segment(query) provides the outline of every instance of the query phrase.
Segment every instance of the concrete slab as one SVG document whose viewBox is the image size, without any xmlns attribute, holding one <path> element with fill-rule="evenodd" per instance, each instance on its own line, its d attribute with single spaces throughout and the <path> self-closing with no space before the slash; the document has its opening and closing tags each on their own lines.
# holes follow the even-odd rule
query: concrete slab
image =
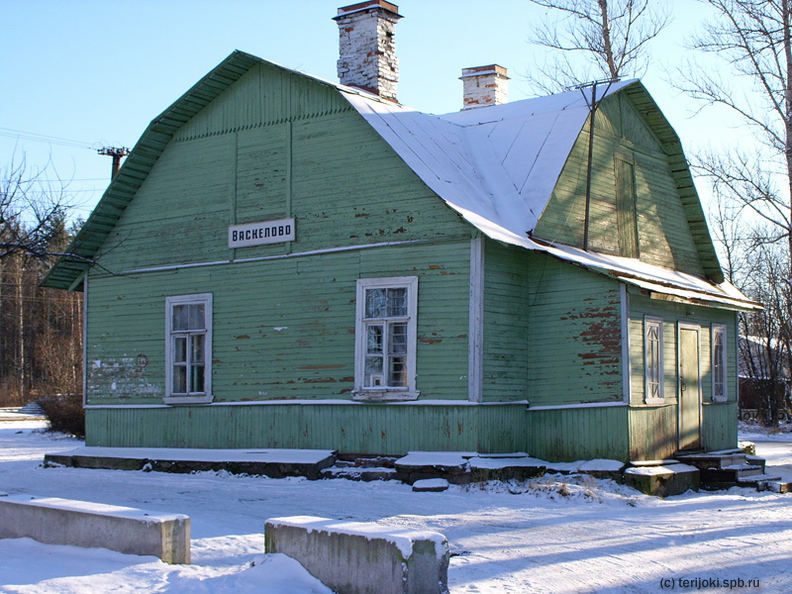
<svg viewBox="0 0 792 594">
<path fill-rule="evenodd" d="M 470 458 L 469 465 L 473 481 L 482 482 L 493 480 L 505 481 L 510 480 L 523 480 L 543 475 L 549 463 L 542 460 L 525 455 L 520 457 L 491 456 Z"/>
<path fill-rule="evenodd" d="M 415 492 L 441 492 L 446 491 L 449 487 L 449 483 L 444 479 L 421 479 L 412 484 L 412 490 Z"/>
<path fill-rule="evenodd" d="M 164 514 L 137 509 L 80 501 L 24 495 L 0 495 L 0 538 L 30 538 L 46 544 L 69 545 L 90 548 L 104 548 L 128 554 L 157 556 L 166 563 L 190 564 L 190 517 L 178 514 Z"/>
<path fill-rule="evenodd" d="M 252 474 L 280 478 L 292 476 L 303 476 L 313 480 L 320 478 L 322 470 L 331 466 L 335 462 L 334 451 L 330 450 L 258 449 L 194 449 L 172 448 L 115 448 L 87 446 L 59 454 L 46 454 L 44 461 L 44 466 L 59 466 L 131 470 L 148 470 L 177 473 L 188 473 L 196 471 L 215 471 L 224 470 L 234 474 Z"/>
<path fill-rule="evenodd" d="M 315 577 L 339 594 L 448 594 L 447 575 L 449 559 L 448 543 L 443 535 L 432 532 L 421 532 L 389 529 L 377 524 L 345 522 L 309 516 L 267 519 L 265 527 L 266 553 L 284 553 L 297 560 Z"/>
<path fill-rule="evenodd" d="M 700 486 L 700 473 L 698 468 L 684 464 L 670 464 L 668 465 L 632 467 L 625 470 L 623 474 L 625 483 L 630 486 L 646 494 L 663 497 L 681 494 L 691 489 L 698 490 Z"/>
</svg>

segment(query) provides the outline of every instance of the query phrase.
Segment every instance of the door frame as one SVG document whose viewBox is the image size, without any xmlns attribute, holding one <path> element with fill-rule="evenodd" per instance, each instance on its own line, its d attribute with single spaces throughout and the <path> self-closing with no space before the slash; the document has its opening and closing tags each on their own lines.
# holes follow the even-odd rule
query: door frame
<svg viewBox="0 0 792 594">
<path fill-rule="evenodd" d="M 698 449 L 703 448 L 702 433 L 703 407 L 703 399 L 701 365 L 701 355 L 702 351 L 701 338 L 701 325 L 688 322 L 677 322 L 677 362 L 676 374 L 677 376 L 677 401 L 678 415 L 677 449 L 682 451 L 682 414 L 683 410 L 682 377 L 682 330 L 693 331 L 696 333 L 697 345 L 697 352 L 696 369 L 698 378 L 697 385 L 698 392 L 697 396 L 698 418 Z"/>
</svg>

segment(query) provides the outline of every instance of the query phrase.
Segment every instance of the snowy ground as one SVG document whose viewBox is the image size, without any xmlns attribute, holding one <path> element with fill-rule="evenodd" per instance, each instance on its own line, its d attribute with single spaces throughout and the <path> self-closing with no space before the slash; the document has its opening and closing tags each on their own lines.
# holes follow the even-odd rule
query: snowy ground
<svg viewBox="0 0 792 594">
<path fill-rule="evenodd" d="M 448 580 L 452 594 L 476 594 L 603 592 L 608 593 L 722 591 L 792 592 L 792 496 L 738 489 L 713 493 L 687 494 L 662 500 L 642 495 L 610 481 L 551 476 L 524 483 L 492 484 L 485 487 L 454 487 L 443 493 L 413 493 L 409 486 L 394 482 L 357 483 L 341 479 L 317 481 L 234 476 L 222 473 L 172 474 L 40 467 L 44 454 L 75 449 L 77 440 L 40 432 L 41 421 L 0 421 L 0 491 L 77 499 L 189 515 L 192 520 L 192 566 L 168 566 L 155 558 L 124 555 L 107 550 L 45 545 L 26 539 L 0 539 L 0 593 L 68 593 L 140 592 L 265 594 L 330 593 L 288 557 L 264 554 L 263 525 L 267 517 L 301 515 L 376 522 L 388 526 L 438 531 L 446 535 L 453 551 Z M 768 457 L 770 469 L 792 479 L 792 435 L 741 434 L 757 443 L 758 454 Z"/>
</svg>

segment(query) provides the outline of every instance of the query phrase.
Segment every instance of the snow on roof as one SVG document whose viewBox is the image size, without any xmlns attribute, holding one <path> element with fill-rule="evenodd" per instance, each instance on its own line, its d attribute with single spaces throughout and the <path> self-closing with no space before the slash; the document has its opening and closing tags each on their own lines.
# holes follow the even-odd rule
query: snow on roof
<svg viewBox="0 0 792 594">
<path fill-rule="evenodd" d="M 348 101 L 430 188 L 465 219 L 492 239 L 528 249 L 543 252 L 617 278 L 651 292 L 738 309 L 760 309 L 729 283 L 716 284 L 692 275 L 647 264 L 635 259 L 606 255 L 569 246 L 535 241 L 530 236 L 547 204 L 565 163 L 589 115 L 588 97 L 580 90 L 438 116 L 428 114 L 349 88 L 337 86 Z M 606 96 L 638 82 L 630 80 L 609 85 Z"/>
<path fill-rule="evenodd" d="M 501 105 L 435 116 L 358 92 L 351 93 L 339 87 L 349 102 L 433 191 L 464 217 L 470 212 L 521 237 L 535 228 L 570 152 L 589 114 L 586 97 L 579 90 Z M 608 93 L 612 93 L 635 81 L 611 84 Z"/>
</svg>

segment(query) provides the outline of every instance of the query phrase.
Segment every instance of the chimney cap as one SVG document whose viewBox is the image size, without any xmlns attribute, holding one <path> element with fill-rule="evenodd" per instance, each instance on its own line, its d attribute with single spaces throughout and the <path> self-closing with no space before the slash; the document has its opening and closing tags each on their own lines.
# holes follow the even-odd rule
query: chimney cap
<svg viewBox="0 0 792 594">
<path fill-rule="evenodd" d="M 494 75 L 508 79 L 507 72 L 507 68 L 501 66 L 496 64 L 482 66 L 465 68 L 462 69 L 462 74 L 461 79 L 478 76 Z"/>
<path fill-rule="evenodd" d="M 391 13 L 396 18 L 404 18 L 398 14 L 398 6 L 385 0 L 369 0 L 367 1 L 343 7 L 338 8 L 337 16 L 332 17 L 334 21 L 357 12 L 361 12 L 367 10 L 379 8 Z"/>
</svg>

